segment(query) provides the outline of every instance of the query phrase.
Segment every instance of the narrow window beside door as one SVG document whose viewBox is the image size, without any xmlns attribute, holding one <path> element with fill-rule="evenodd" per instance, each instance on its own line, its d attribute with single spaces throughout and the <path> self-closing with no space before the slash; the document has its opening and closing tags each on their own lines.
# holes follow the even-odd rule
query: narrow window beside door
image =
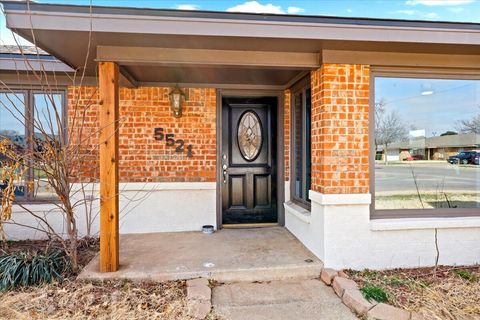
<svg viewBox="0 0 480 320">
<path fill-rule="evenodd" d="M 291 195 L 291 199 L 309 210 L 310 207 L 310 201 L 308 194 L 311 184 L 311 96 L 310 81 L 307 79 L 297 87 L 292 90 L 292 154 L 292 172 Z"/>
</svg>

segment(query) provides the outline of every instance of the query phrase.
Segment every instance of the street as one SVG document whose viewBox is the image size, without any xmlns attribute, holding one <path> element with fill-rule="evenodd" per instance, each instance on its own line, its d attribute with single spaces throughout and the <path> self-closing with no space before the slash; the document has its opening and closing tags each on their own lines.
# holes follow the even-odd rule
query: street
<svg viewBox="0 0 480 320">
<path fill-rule="evenodd" d="M 414 180 L 415 175 L 419 189 L 423 192 L 452 191 L 477 192 L 480 191 L 480 166 L 476 165 L 458 166 L 460 165 L 452 165 L 445 162 L 419 163 L 411 162 L 397 163 L 388 164 L 388 165 L 376 163 L 375 168 L 375 189 L 376 193 L 409 193 L 416 192 L 416 188 Z"/>
</svg>

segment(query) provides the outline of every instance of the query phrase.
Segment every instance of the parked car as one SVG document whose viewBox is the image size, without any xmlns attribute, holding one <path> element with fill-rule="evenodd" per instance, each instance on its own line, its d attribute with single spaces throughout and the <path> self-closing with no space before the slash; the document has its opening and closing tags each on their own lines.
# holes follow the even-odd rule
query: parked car
<svg viewBox="0 0 480 320">
<path fill-rule="evenodd" d="M 424 160 L 424 156 L 419 154 L 415 155 L 412 155 L 406 158 L 405 160 L 409 161 Z"/>
<path fill-rule="evenodd" d="M 474 164 L 479 165 L 480 165 L 480 152 L 477 152 L 477 153 L 474 159 Z"/>
<path fill-rule="evenodd" d="M 463 151 L 465 152 L 461 152 L 456 155 L 452 156 L 449 157 L 447 161 L 452 164 L 457 164 L 455 163 L 462 164 L 471 164 L 475 163 L 475 158 L 477 157 L 478 153 L 474 151 Z"/>
</svg>

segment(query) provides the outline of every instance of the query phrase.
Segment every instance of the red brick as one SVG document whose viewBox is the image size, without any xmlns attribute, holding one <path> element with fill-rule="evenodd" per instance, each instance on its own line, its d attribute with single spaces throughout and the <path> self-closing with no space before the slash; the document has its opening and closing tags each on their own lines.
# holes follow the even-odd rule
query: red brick
<svg viewBox="0 0 480 320">
<path fill-rule="evenodd" d="M 369 193 L 368 157 L 369 153 L 368 125 L 369 95 L 369 66 L 359 65 L 324 64 L 321 68 L 311 73 L 312 105 L 312 190 L 323 193 Z"/>
<path fill-rule="evenodd" d="M 119 138 L 120 152 L 119 173 L 121 182 L 154 182 L 187 181 L 214 182 L 216 173 L 216 89 L 187 89 L 189 100 L 185 103 L 182 118 L 174 118 L 170 109 L 169 93 L 171 88 L 144 87 L 134 89 L 120 88 L 120 121 Z M 68 117 L 70 136 L 73 141 L 72 145 L 82 146 L 78 152 L 78 162 L 74 171 L 78 180 L 91 181 L 98 179 L 98 91 L 96 87 L 68 87 Z M 176 139 L 183 139 L 185 151 L 181 154 L 175 154 L 175 147 L 167 147 L 164 141 L 154 140 L 154 131 L 155 127 L 164 127 L 164 133 L 174 133 Z M 193 157 L 186 158 L 187 145 L 193 145 Z"/>
</svg>

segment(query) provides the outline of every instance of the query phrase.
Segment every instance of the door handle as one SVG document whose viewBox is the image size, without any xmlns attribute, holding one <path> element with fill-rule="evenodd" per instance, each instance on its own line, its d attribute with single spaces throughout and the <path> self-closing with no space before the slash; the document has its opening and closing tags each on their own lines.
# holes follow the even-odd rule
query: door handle
<svg viewBox="0 0 480 320">
<path fill-rule="evenodd" d="M 227 158 L 226 154 L 224 154 L 222 155 L 223 163 L 222 167 L 223 171 L 223 183 L 226 184 L 227 182 L 227 176 L 228 172 L 227 171 L 228 167 L 226 163 Z"/>
<path fill-rule="evenodd" d="M 223 164 L 223 183 L 226 184 L 227 176 L 228 172 L 227 171 L 228 168 L 226 164 Z"/>
</svg>

